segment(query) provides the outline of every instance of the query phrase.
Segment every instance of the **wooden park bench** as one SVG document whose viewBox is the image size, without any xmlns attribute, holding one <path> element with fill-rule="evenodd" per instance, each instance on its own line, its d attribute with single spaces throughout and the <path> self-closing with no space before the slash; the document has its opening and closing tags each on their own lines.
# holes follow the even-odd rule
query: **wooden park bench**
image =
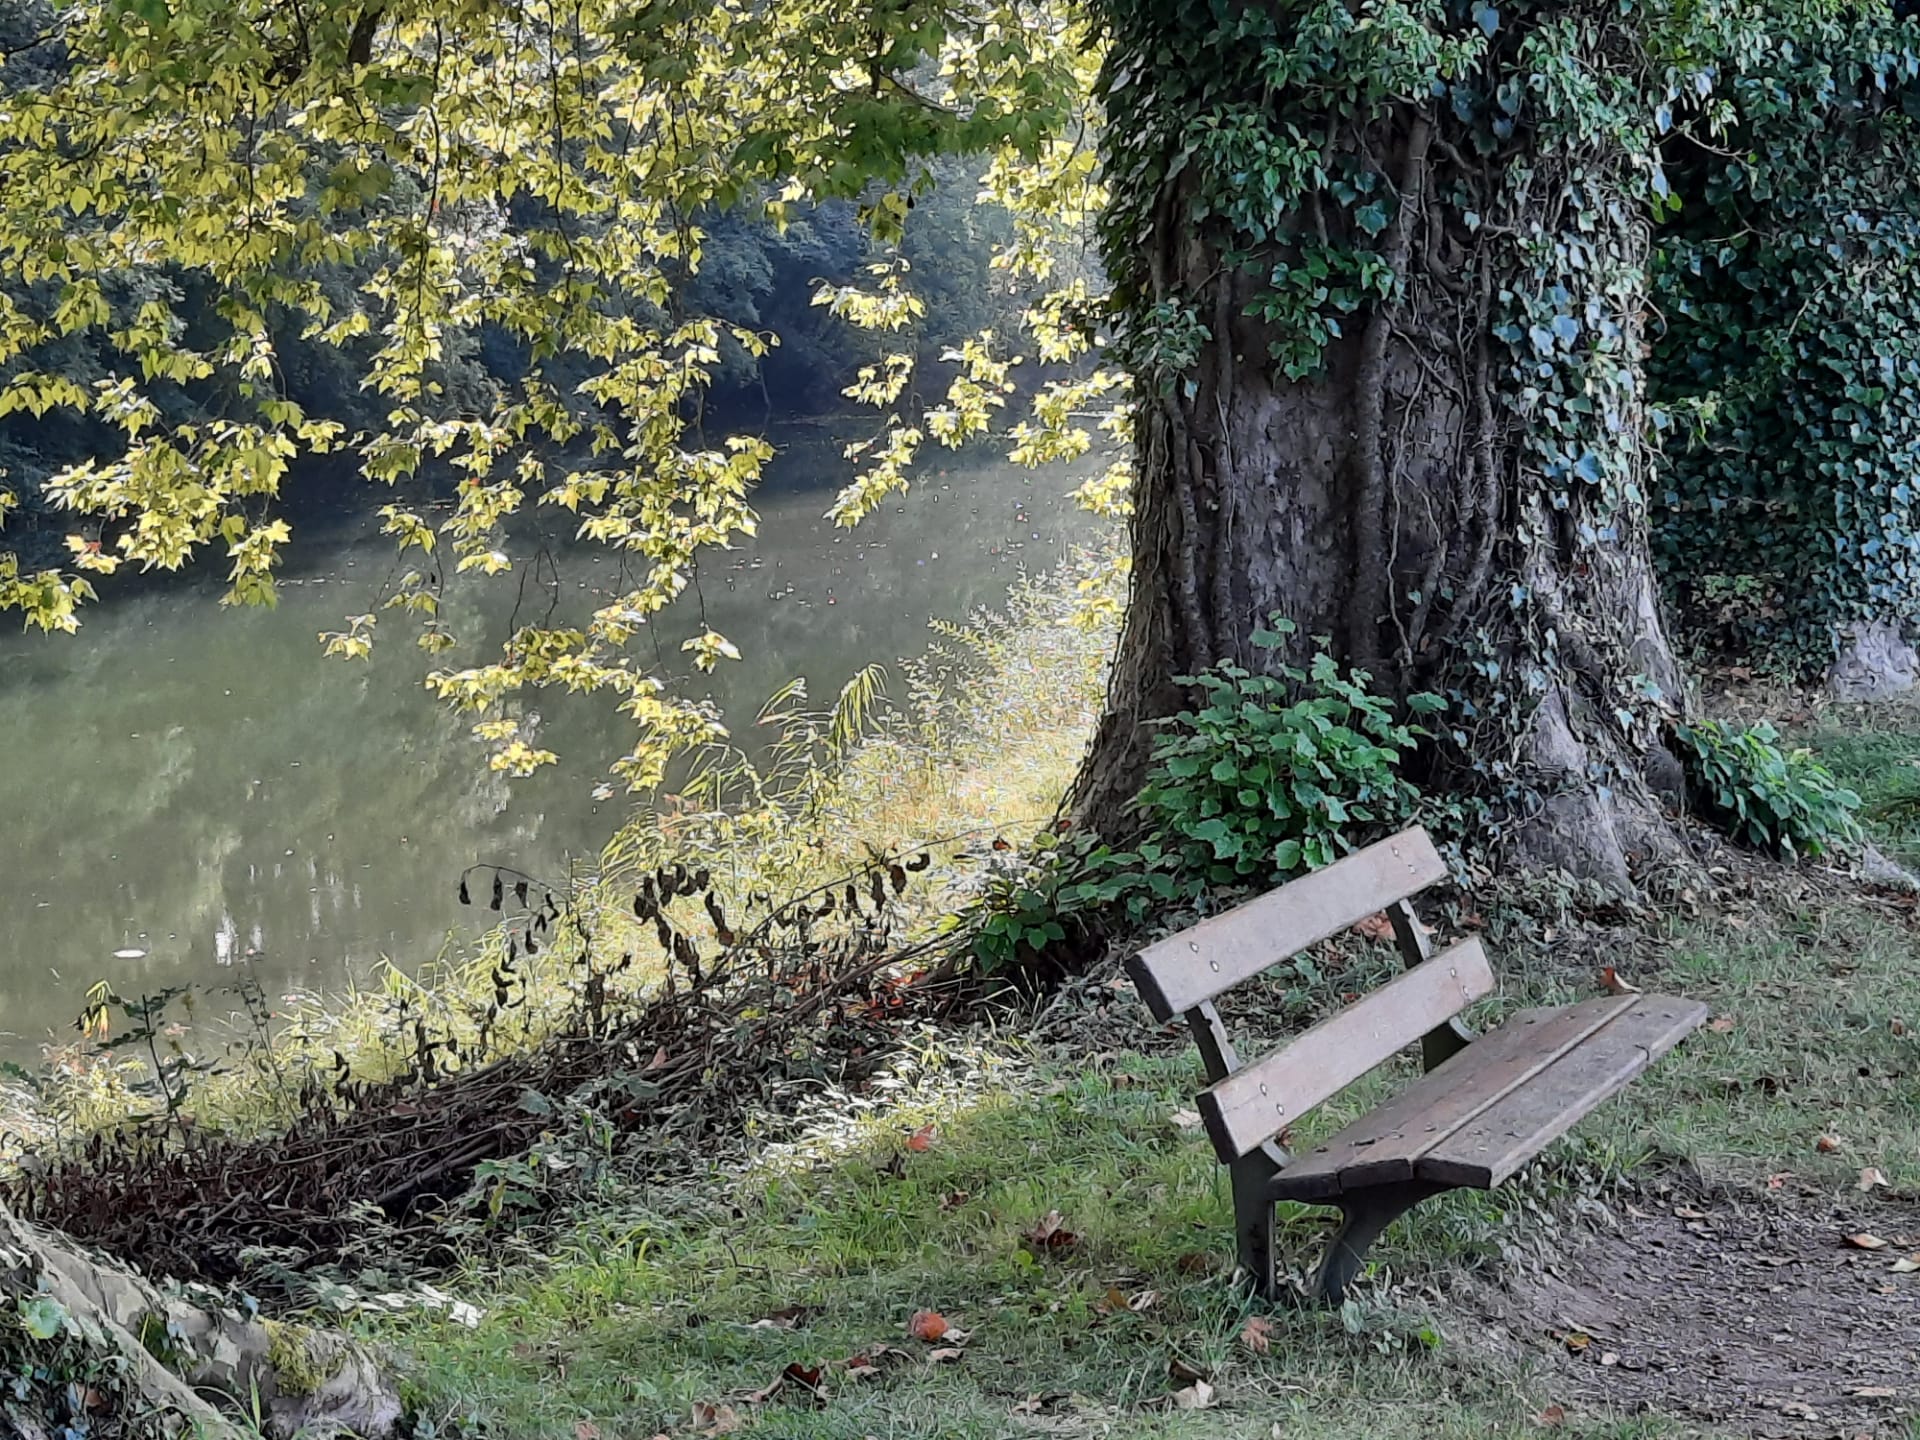
<svg viewBox="0 0 1920 1440">
<path fill-rule="evenodd" d="M 1408 899 L 1448 874 L 1427 833 L 1413 828 L 1149 947 L 1129 961 L 1128 973 L 1156 1018 L 1187 1017 L 1210 1083 L 1196 1104 L 1221 1161 L 1231 1169 L 1239 1262 L 1262 1297 L 1275 1295 L 1273 1232 L 1276 1201 L 1338 1206 L 1344 1218 L 1314 1282 L 1315 1296 L 1337 1302 L 1384 1228 L 1421 1201 L 1450 1189 L 1496 1187 L 1701 1023 L 1707 1012 L 1700 1002 L 1649 994 L 1610 995 L 1565 1007 L 1527 1009 L 1477 1039 L 1454 1017 L 1493 990 L 1495 981 L 1478 939 L 1467 939 L 1435 955 Z M 1408 970 L 1252 1065 L 1240 1061 L 1213 1001 L 1233 986 L 1384 910 Z M 1275 1139 L 1315 1107 L 1417 1040 L 1427 1073 L 1397 1096 L 1304 1155 L 1292 1158 Z"/>
</svg>

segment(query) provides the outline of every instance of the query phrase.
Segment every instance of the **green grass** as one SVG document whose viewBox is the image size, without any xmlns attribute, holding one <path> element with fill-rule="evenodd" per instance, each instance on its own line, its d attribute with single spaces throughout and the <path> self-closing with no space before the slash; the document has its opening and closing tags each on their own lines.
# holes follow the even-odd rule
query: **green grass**
<svg viewBox="0 0 1920 1440">
<path fill-rule="evenodd" d="M 1897 1197 L 1920 1200 L 1920 922 L 1900 900 L 1860 896 L 1832 871 L 1757 867 L 1740 897 L 1582 940 L 1537 920 L 1497 916 L 1490 938 L 1503 988 L 1474 1018 L 1596 994 L 1595 966 L 1610 962 L 1635 983 L 1709 1000 L 1715 1019 L 1500 1192 L 1446 1195 L 1393 1228 L 1344 1311 L 1267 1309 L 1234 1285 L 1227 1179 L 1197 1131 L 1175 1123 L 1201 1081 L 1189 1048 L 1151 1026 L 1129 994 L 1055 1043 L 997 1033 L 925 1038 L 889 1085 L 866 1097 L 822 1096 L 801 1138 L 694 1186 L 608 1188 L 557 1239 L 546 1232 L 474 1266 L 447 1287 L 486 1310 L 474 1328 L 432 1315 L 385 1323 L 426 1416 L 493 1436 L 618 1440 L 714 1433 L 713 1417 L 737 1417 L 740 1434 L 827 1440 L 920 1436 L 970 1440 L 1055 1435 L 1254 1440 L 1258 1437 L 1659 1436 L 1701 1433 L 1693 1421 L 1570 1413 L 1546 1426 L 1554 1384 L 1474 1344 L 1471 1318 L 1442 1295 L 1445 1282 L 1474 1270 L 1497 1271 L 1503 1247 L 1564 1248 L 1575 1196 L 1610 1198 L 1617 1181 L 1693 1166 L 1706 1181 L 1768 1196 L 1769 1177 L 1795 1176 L 1780 1198 L 1851 1191 L 1862 1167 L 1878 1167 Z M 1889 803 L 1920 792 L 1920 735 L 1827 724 L 1812 743 L 1866 799 L 1869 830 L 1893 855 L 1920 860 L 1920 812 Z M 1344 940 L 1309 969 L 1271 975 L 1239 1017 L 1255 1052 L 1393 973 L 1390 951 Z M 1301 1127 L 1303 1144 L 1364 1112 L 1414 1073 L 1405 1057 L 1331 1102 Z M 1329 1228 L 1327 1212 L 1283 1207 L 1279 1263 L 1296 1276 L 1312 1270 Z M 934 1309 L 972 1336 L 948 1364 L 906 1333 L 917 1310 Z M 1215 1403 L 1194 1412 L 1171 1408 L 1176 1360 L 1205 1375 Z M 763 1403 L 748 1400 L 791 1365 L 823 1368 L 824 1399 L 793 1386 Z M 1078 1239 L 1058 1251 L 1034 1246 L 1027 1234 L 1053 1211 Z M 1238 1338 L 1256 1314 L 1273 1324 L 1267 1354 L 1255 1354 Z M 895 1346 L 872 1378 L 849 1379 L 845 1361 Z M 1138 1312 L 1103 1305 L 1111 1292 L 1157 1297 Z M 809 1308 L 798 1328 L 756 1325 L 795 1305 Z M 924 1152 L 906 1139 L 928 1123 L 937 1128 Z"/>
<path fill-rule="evenodd" d="M 1870 836 L 1890 858 L 1910 867 L 1920 866 L 1920 705 L 1896 702 L 1885 706 L 1828 713 L 1814 729 L 1797 737 L 1812 747 L 1838 778 L 1861 795 L 1861 817 Z"/>
<path fill-rule="evenodd" d="M 1125 1054 L 1098 1068 L 1002 1051 L 943 1055 L 895 1107 L 826 1133 L 708 1191 L 611 1202 L 571 1232 L 549 1262 L 507 1275 L 477 1329 L 439 1321 L 406 1337 L 427 1412 L 470 1416 L 496 1435 L 577 1437 L 582 1420 L 604 1438 L 689 1432 L 696 1403 L 732 1405 L 748 1434 L 794 1437 L 940 1436 L 956 1440 L 1049 1433 L 1137 1436 L 1471 1436 L 1533 1433 L 1544 1404 L 1513 1371 L 1473 1357 L 1438 1318 L 1393 1310 L 1376 1284 L 1344 1312 L 1268 1310 L 1229 1282 L 1232 1248 L 1226 1179 L 1202 1141 L 1170 1118 L 1189 1103 L 1196 1076 L 1189 1058 Z M 1523 1187 L 1494 1204 L 1478 1195 L 1428 1207 L 1380 1249 L 1383 1267 L 1402 1278 L 1453 1262 L 1507 1225 L 1532 1192 Z M 953 1363 L 930 1363 L 930 1347 L 907 1337 L 912 1315 L 933 1309 L 972 1336 Z M 741 1399 L 793 1365 L 826 1367 L 824 1402 L 788 1393 L 758 1406 Z M 1282 1263 L 1298 1270 L 1312 1264 L 1327 1227 L 1316 1211 L 1286 1216 Z M 1198 1412 L 1170 1409 L 1175 1359 L 1207 1374 L 1216 1404 Z M 870 1380 L 847 1381 L 842 1362 L 882 1344 L 904 1351 Z M 1027 1234 L 1054 1210 L 1077 1239 L 1064 1249 L 1037 1253 Z M 1566 1424 L 1552 1433 L 1623 1437 L 1669 1433 L 1657 1424 Z M 1274 1324 L 1268 1354 L 1254 1355 L 1238 1338 L 1254 1314 Z M 810 1321 L 790 1331 L 753 1324 L 795 1304 L 813 1308 Z M 1108 1291 L 1157 1293 L 1143 1311 L 1102 1312 Z M 939 1125 L 926 1152 L 905 1148 L 912 1127 Z M 491 1289 L 499 1278 L 474 1273 L 461 1293 Z"/>
<path fill-rule="evenodd" d="M 1173 1122 L 1200 1081 L 1191 1055 L 1150 1033 L 1051 1050 L 1014 1040 L 925 1051 L 880 1103 L 824 1102 L 809 1137 L 697 1188 L 610 1192 L 558 1242 L 523 1264 L 478 1266 L 450 1288 L 487 1309 L 479 1327 L 416 1319 L 396 1334 L 426 1414 L 466 1419 L 490 1435 L 638 1437 L 695 1433 L 695 1405 L 731 1406 L 747 1435 L 849 1440 L 870 1436 L 1011 1437 L 1038 1434 L 1187 1437 L 1576 1435 L 1622 1437 L 1698 1433 L 1683 1422 L 1571 1414 L 1550 1431 L 1539 1422 L 1554 1387 L 1473 1346 L 1467 1318 L 1429 1285 L 1494 1266 L 1503 1243 L 1559 1246 L 1569 1199 L 1688 1161 L 1711 1181 L 1755 1189 L 1783 1171 L 1834 1194 L 1850 1190 L 1862 1165 L 1881 1168 L 1897 1195 L 1920 1196 L 1920 1043 L 1890 1022 L 1911 1010 L 1916 937 L 1907 922 L 1810 893 L 1673 928 L 1634 979 L 1709 999 L 1731 1026 L 1700 1032 L 1501 1192 L 1458 1192 L 1419 1209 L 1383 1240 L 1354 1306 L 1344 1312 L 1267 1310 L 1233 1285 L 1229 1190 L 1203 1139 Z M 1589 975 L 1516 953 L 1498 1008 L 1593 993 Z M 1294 1207 L 1282 1212 L 1281 1266 L 1298 1276 L 1315 1265 L 1329 1225 L 1324 1212 Z M 933 1309 L 972 1333 L 960 1360 L 934 1365 L 906 1328 L 918 1309 Z M 1342 1096 L 1303 1128 L 1308 1140 L 1366 1109 L 1411 1072 L 1404 1062 Z M 746 1401 L 790 1365 L 824 1366 L 828 1396 Z M 1207 1375 L 1216 1404 L 1196 1413 L 1168 1409 L 1176 1357 Z M 1024 1236 L 1053 1210 L 1079 1239 L 1060 1253 L 1037 1253 Z M 903 1350 L 871 1380 L 847 1381 L 842 1362 L 882 1344 Z M 1255 1356 L 1236 1338 L 1256 1313 L 1273 1321 L 1270 1353 Z M 1103 1313 L 1100 1302 L 1113 1290 L 1159 1297 L 1141 1312 Z M 1335 998 L 1294 992 L 1270 1013 L 1296 1019 Z M 753 1324 L 799 1304 L 812 1318 L 792 1331 Z M 1327 985 L 1364 983 L 1385 959 L 1369 955 Z M 938 1126 L 930 1149 L 915 1153 L 905 1139 L 924 1123 Z"/>
</svg>

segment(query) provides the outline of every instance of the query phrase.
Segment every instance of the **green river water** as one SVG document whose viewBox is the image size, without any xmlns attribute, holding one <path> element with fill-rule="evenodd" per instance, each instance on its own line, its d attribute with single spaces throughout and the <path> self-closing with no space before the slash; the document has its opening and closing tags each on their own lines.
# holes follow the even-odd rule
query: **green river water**
<svg viewBox="0 0 1920 1440">
<path fill-rule="evenodd" d="M 562 761 L 526 782 L 491 776 L 466 727 L 419 688 L 420 655 L 397 625 L 368 663 L 322 660 L 316 634 L 369 607 L 393 564 L 392 544 L 368 529 L 304 525 L 275 610 L 223 610 L 212 576 L 149 585 L 92 608 L 78 636 L 0 634 L 0 1058 L 30 1063 L 50 1037 L 68 1041 L 84 987 L 104 978 L 129 998 L 170 985 L 194 985 L 209 1015 L 234 1010 L 233 985 L 247 974 L 273 996 L 293 986 L 333 990 L 390 958 L 405 967 L 432 956 L 474 921 L 454 900 L 457 872 L 480 859 L 554 876 L 591 861 L 630 803 L 607 789 L 606 763 L 626 749 L 628 729 L 608 706 L 561 695 L 535 697 L 540 738 Z M 739 645 L 744 659 L 683 685 L 717 700 L 737 723 L 795 674 L 826 698 L 861 664 L 920 652 L 930 619 L 997 602 L 1020 571 L 1043 572 L 1102 528 L 1066 498 L 1077 478 L 1058 469 L 1028 473 L 992 458 L 937 457 L 914 490 L 848 533 L 821 518 L 847 465 L 824 437 L 790 437 L 758 497 L 760 537 L 702 562 L 701 587 L 711 622 Z M 449 601 L 454 632 L 499 641 L 514 601 L 513 586 L 494 581 Z M 584 601 L 613 584 L 615 561 L 579 548 L 561 558 L 562 595 Z M 692 625 L 691 614 L 659 628 L 669 656 Z"/>
</svg>

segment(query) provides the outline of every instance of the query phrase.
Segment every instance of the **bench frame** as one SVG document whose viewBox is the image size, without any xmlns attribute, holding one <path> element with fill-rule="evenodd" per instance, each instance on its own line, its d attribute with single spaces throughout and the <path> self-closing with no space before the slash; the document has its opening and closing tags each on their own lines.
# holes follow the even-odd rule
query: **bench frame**
<svg viewBox="0 0 1920 1440">
<path fill-rule="evenodd" d="M 1313 1297 L 1336 1302 L 1364 1265 L 1366 1252 L 1392 1222 L 1432 1196 L 1463 1185 L 1496 1183 L 1509 1172 L 1503 1157 L 1477 1180 L 1422 1174 L 1409 1164 L 1394 1178 L 1328 1187 L 1324 1166 L 1315 1183 L 1289 1185 L 1292 1157 L 1276 1138 L 1286 1128 L 1276 1117 L 1292 1096 L 1269 1104 L 1265 1082 L 1254 1097 L 1244 1076 L 1231 1113 L 1224 1109 L 1217 1087 L 1246 1071 L 1214 999 L 1247 979 L 1383 910 L 1408 973 L 1437 959 L 1409 898 L 1445 876 L 1446 869 L 1425 833 L 1415 828 L 1151 946 L 1130 958 L 1126 968 L 1144 1002 L 1163 1020 L 1185 1015 L 1210 1086 L 1199 1098 L 1203 1116 L 1232 1182 L 1238 1263 L 1261 1297 L 1278 1297 L 1274 1248 L 1275 1206 L 1282 1198 L 1339 1208 L 1342 1219 L 1311 1286 Z M 1477 1038 L 1457 1020 L 1457 1011 L 1492 988 L 1491 973 L 1475 941 L 1437 957 L 1459 981 L 1410 974 L 1373 994 L 1419 985 L 1426 993 L 1398 1010 L 1376 1005 L 1368 1013 L 1420 1042 L 1424 1068 L 1429 1074 L 1471 1047 Z M 1644 1057 L 1612 1066 L 1620 1072 L 1568 1101 L 1560 1133 L 1705 1018 L 1704 1005 L 1644 996 L 1657 1006 L 1646 1045 L 1631 1043 Z M 1478 1117 L 1637 1005 L 1638 1001 L 1597 1002 L 1608 1011 L 1572 1042 L 1525 1066 L 1525 1074 L 1467 1116 Z M 1378 1024 L 1359 1043 L 1365 1064 L 1343 1066 L 1357 1076 L 1385 1062 L 1398 1047 Z M 1324 1065 L 1305 1067 L 1308 1094 L 1293 1120 L 1345 1084 Z M 1578 1026 L 1580 1015 L 1533 1010 L 1514 1019 L 1532 1025 L 1558 1014 Z M 1291 1044 L 1255 1066 L 1278 1081 L 1275 1065 Z M 1462 1093 L 1452 1078 L 1427 1084 Z M 1440 1013 L 1446 1017 L 1421 1032 L 1424 1018 Z M 1513 1037 L 1522 1052 L 1536 1035 Z M 1312 1060 L 1327 1060 L 1325 1038 Z M 1246 1144 L 1264 1130 L 1269 1138 Z"/>
</svg>

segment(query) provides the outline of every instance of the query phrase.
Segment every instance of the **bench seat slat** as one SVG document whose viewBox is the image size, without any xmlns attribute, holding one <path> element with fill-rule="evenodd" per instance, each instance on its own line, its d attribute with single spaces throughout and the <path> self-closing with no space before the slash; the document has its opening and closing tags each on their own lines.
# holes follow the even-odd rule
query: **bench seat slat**
<svg viewBox="0 0 1920 1440">
<path fill-rule="evenodd" d="M 1165 1021 L 1221 994 L 1246 979 L 1346 929 L 1387 906 L 1446 878 L 1448 871 L 1425 831 L 1415 828 L 1389 838 L 1145 949 L 1128 961 L 1127 970 L 1143 1000 L 1158 1019 Z"/>
<path fill-rule="evenodd" d="M 1523 1009 L 1382 1105 L 1311 1150 L 1303 1152 L 1273 1182 L 1273 1198 L 1309 1201 L 1332 1199 L 1345 1190 L 1412 1179 L 1419 1156 L 1630 1008 L 1640 996 L 1608 996 L 1561 1008 Z"/>
<path fill-rule="evenodd" d="M 1569 1052 L 1429 1149 L 1415 1165 L 1418 1178 L 1461 1187 L 1492 1188 L 1505 1180 L 1607 1098 L 1618 1091 L 1704 1021 L 1708 1010 L 1703 1002 L 1646 994 L 1635 1005 Z"/>
<path fill-rule="evenodd" d="M 1495 988 L 1489 963 L 1477 939 L 1469 939 L 1430 959 L 1309 1029 L 1282 1049 L 1212 1085 L 1198 1096 L 1198 1107 L 1220 1158 L 1227 1163 L 1244 1155 L 1403 1048 Z"/>
</svg>

